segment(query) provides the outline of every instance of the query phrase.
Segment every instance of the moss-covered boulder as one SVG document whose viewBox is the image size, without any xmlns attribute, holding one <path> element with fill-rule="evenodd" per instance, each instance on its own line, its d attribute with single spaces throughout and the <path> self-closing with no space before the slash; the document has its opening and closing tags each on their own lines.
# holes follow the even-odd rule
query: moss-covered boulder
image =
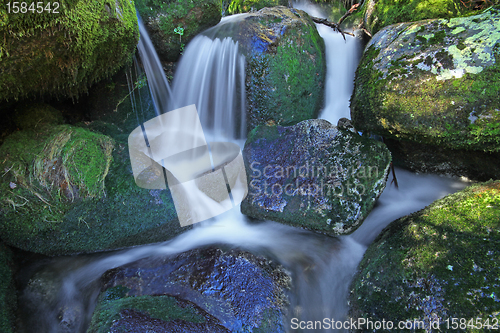
<svg viewBox="0 0 500 333">
<path fill-rule="evenodd" d="M 431 332 L 430 322 L 439 320 L 441 331 L 479 332 L 485 330 L 479 328 L 479 323 L 484 324 L 487 320 L 491 326 L 500 319 L 500 181 L 490 182 L 475 185 L 437 201 L 423 210 L 392 222 L 369 247 L 362 260 L 351 286 L 352 290 L 350 295 L 351 317 L 369 319 L 374 322 L 378 320 L 393 321 L 395 326 L 399 320 L 422 321 L 427 325 L 414 332 Z M 471 318 L 477 330 L 468 325 Z M 460 319 L 453 322 L 453 318 L 466 318 L 466 324 Z M 478 323 L 475 318 L 482 318 Z M 366 332 L 371 330 L 360 330 Z"/>
<path fill-rule="evenodd" d="M 0 181 L 0 236 L 8 244 L 28 251 L 50 255 L 56 255 L 107 250 L 140 244 L 162 241 L 175 236 L 188 228 L 180 228 L 169 190 L 160 191 L 141 189 L 136 185 L 131 171 L 128 150 L 124 144 L 109 137 L 80 127 L 65 125 L 47 125 L 40 128 L 21 130 L 9 136 L 0 147 L 1 165 L 3 176 Z"/>
<path fill-rule="evenodd" d="M 47 94 L 62 96 L 77 96 L 93 83 L 116 72 L 123 64 L 130 61 L 139 38 L 135 8 L 132 2 L 125 0 L 110 1 L 106 0 L 91 1 L 81 0 L 62 0 L 57 2 L 50 1 L 18 3 L 20 13 L 15 14 L 14 2 L 10 6 L 1 6 L 0 12 L 0 101 Z"/>
<path fill-rule="evenodd" d="M 192 250 L 170 258 L 151 258 L 108 271 L 102 278 L 102 289 L 97 307 L 94 312 L 89 332 L 107 332 L 111 329 L 118 331 L 128 328 L 153 327 L 155 332 L 173 331 L 174 326 L 181 332 L 277 332 L 284 332 L 285 322 L 284 312 L 287 302 L 285 290 L 290 287 L 290 277 L 281 266 L 265 258 L 240 250 L 222 250 L 218 248 L 211 248 Z M 162 327 L 171 329 L 157 330 Z"/>
<path fill-rule="evenodd" d="M 400 140 L 402 139 L 444 148 L 474 150 L 486 152 L 500 152 L 500 99 L 498 94 L 500 78 L 500 9 L 493 7 L 478 15 L 462 18 L 432 20 L 398 24 L 385 28 L 375 35 L 367 46 L 356 74 L 354 91 L 351 102 L 351 114 L 354 126 L 358 129 Z"/>
<path fill-rule="evenodd" d="M 316 118 L 322 106 L 326 68 L 323 39 L 319 35 L 314 24 L 308 14 L 300 10 L 279 6 L 267 8 L 235 18 L 213 31 L 218 38 L 230 37 L 238 43 L 240 50 L 246 57 L 246 95 L 247 125 L 250 130 L 257 126 L 268 122 L 286 125 L 294 124 L 306 119 Z"/>
<path fill-rule="evenodd" d="M 259 126 L 251 132 L 245 145 L 243 153 L 249 187 L 249 192 L 241 207 L 243 213 L 252 217 L 272 220 L 333 235 L 348 234 L 357 229 L 374 205 L 375 201 L 384 189 L 391 156 L 385 145 L 380 142 L 361 137 L 357 133 L 337 128 L 325 120 L 308 120 L 291 127 L 269 126 Z"/>
<path fill-rule="evenodd" d="M 491 2 L 474 4 L 473 2 L 467 2 L 456 0 L 400 0 L 396 1 L 386 0 L 370 0 L 365 2 L 363 6 L 364 16 L 364 27 L 373 34 L 385 27 L 397 23 L 418 21 L 426 19 L 449 18 L 463 16 L 472 13 L 483 6 L 491 4 Z"/>
<path fill-rule="evenodd" d="M 145 24 L 157 52 L 161 60 L 166 61 L 177 61 L 185 46 L 191 39 L 204 30 L 216 25 L 221 20 L 222 14 L 222 0 L 139 0 L 135 2 L 139 13 Z"/>
<path fill-rule="evenodd" d="M 266 7 L 283 6 L 288 6 L 289 2 L 288 0 L 232 0 L 229 4 L 227 10 L 228 14 L 233 14 L 250 12 L 257 11 Z"/>
<path fill-rule="evenodd" d="M 0 331 L 6 333 L 11 333 L 15 332 L 15 316 L 17 305 L 17 298 L 13 275 L 13 253 L 4 243 L 0 242 Z"/>
</svg>

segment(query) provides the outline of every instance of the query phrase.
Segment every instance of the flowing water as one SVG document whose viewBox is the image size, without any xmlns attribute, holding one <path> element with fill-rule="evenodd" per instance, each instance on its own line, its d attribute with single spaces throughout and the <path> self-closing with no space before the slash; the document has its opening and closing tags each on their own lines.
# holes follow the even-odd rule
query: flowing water
<svg viewBox="0 0 500 333">
<path fill-rule="evenodd" d="M 46 297 L 41 298 L 31 293 L 28 287 L 20 294 L 20 303 L 26 317 L 20 327 L 20 332 L 85 332 L 91 316 L 99 289 L 98 280 L 105 271 L 147 257 L 172 255 L 205 245 L 222 243 L 260 253 L 270 254 L 292 272 L 293 287 L 290 293 L 290 312 L 286 322 L 290 332 L 300 332 L 291 326 L 292 319 L 308 321 L 328 319 L 342 320 L 348 315 L 347 299 L 349 284 L 367 246 L 386 225 L 397 218 L 420 209 L 449 193 L 462 189 L 466 184 L 457 180 L 431 175 L 416 175 L 403 170 L 396 170 L 400 189 L 391 184 L 392 176 L 388 179 L 387 186 L 378 201 L 377 205 L 359 229 L 351 235 L 333 238 L 267 221 L 259 223 L 248 223 L 237 207 L 217 217 L 198 224 L 191 230 L 165 243 L 141 246 L 117 252 L 48 259 L 26 270 L 37 274 L 29 284 L 36 284 L 39 278 L 52 281 Z M 177 72 L 172 91 L 168 91 L 168 83 L 161 78 L 159 63 L 149 64 L 156 59 L 151 44 L 143 43 L 141 54 L 146 72 L 153 71 L 148 76 L 151 92 L 160 99 L 154 101 L 160 113 L 167 107 L 178 107 L 193 103 L 197 104 L 204 125 L 215 133 L 223 131 L 226 138 L 240 138 L 243 126 L 232 109 L 244 110 L 244 59 L 238 54 L 238 45 L 229 39 L 215 40 L 204 35 L 194 40 L 186 49 Z M 326 104 L 321 117 L 335 123 L 340 118 L 349 116 L 348 102 L 351 93 L 354 69 L 359 57 L 360 44 L 353 37 L 345 43 L 340 35 L 322 27 L 317 27 L 326 43 L 328 61 L 326 91 Z M 225 119 L 234 119 L 230 127 L 224 129 Z M 297 6 L 311 12 L 315 8 L 299 4 Z M 174 101 L 163 98 L 172 94 L 177 97 L 183 95 Z M 223 110 L 232 114 L 219 115 L 213 110 Z M 27 272 L 22 280 L 26 283 L 30 276 Z M 61 314 L 59 309 L 72 309 Z M 314 16 L 321 16 L 320 12 L 313 12 Z"/>
</svg>

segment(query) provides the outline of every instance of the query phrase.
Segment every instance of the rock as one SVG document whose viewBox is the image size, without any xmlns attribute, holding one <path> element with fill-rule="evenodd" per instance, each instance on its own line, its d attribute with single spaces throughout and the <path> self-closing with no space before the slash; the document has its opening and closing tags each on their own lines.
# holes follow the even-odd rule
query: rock
<svg viewBox="0 0 500 333">
<path fill-rule="evenodd" d="M 250 130 L 257 126 L 270 122 L 285 125 L 294 124 L 306 119 L 316 118 L 319 111 L 322 107 L 326 68 L 323 39 L 319 35 L 314 24 L 308 14 L 300 10 L 278 6 L 271 8 L 265 8 L 255 13 L 246 14 L 225 24 L 217 30 L 217 37 L 221 39 L 228 36 L 238 43 L 241 51 L 246 57 L 246 66 L 247 126 Z"/>
<path fill-rule="evenodd" d="M 140 0 L 135 2 L 139 13 L 143 20 L 149 33 L 156 50 L 161 60 L 166 61 L 177 61 L 185 46 L 193 38 L 201 32 L 219 23 L 222 16 L 222 5 L 220 0 L 182 0 L 178 1 L 170 0 L 165 1 L 149 0 Z"/>
<path fill-rule="evenodd" d="M 216 332 L 284 332 L 284 311 L 287 300 L 284 290 L 290 287 L 290 278 L 281 266 L 267 259 L 236 249 L 226 251 L 213 247 L 203 249 L 192 250 L 170 258 L 154 258 L 146 259 L 108 271 L 102 278 L 103 285 L 98 304 L 94 312 L 89 332 L 107 331 L 111 328 L 118 330 L 124 327 L 137 327 L 142 324 L 157 327 L 178 327 L 180 332 L 207 332 L 209 327 Z"/>
<path fill-rule="evenodd" d="M 367 46 L 356 74 L 354 91 L 351 101 L 351 113 L 353 124 L 358 130 L 368 131 L 386 137 L 457 150 L 462 149 L 496 153 L 500 151 L 500 99 L 498 94 L 500 78 L 500 51 L 496 46 L 500 39 L 499 26 L 500 8 L 494 7 L 479 15 L 461 18 L 432 20 L 398 24 L 385 28 L 375 35 Z"/>
<path fill-rule="evenodd" d="M 403 140 L 385 139 L 384 142 L 391 152 L 394 165 L 420 173 L 431 173 L 457 177 L 465 177 L 471 180 L 484 181 L 492 179 L 500 179 L 500 153 L 487 153 L 479 151 L 474 151 L 462 149 L 457 150 Z"/>
<path fill-rule="evenodd" d="M 288 6 L 289 2 L 288 0 L 231 0 L 227 11 L 230 15 L 239 13 L 252 12 L 257 11 L 266 7 L 283 6 Z"/>
<path fill-rule="evenodd" d="M 122 141 L 116 141 L 107 136 L 79 127 L 67 125 L 47 125 L 33 130 L 23 130 L 10 135 L 0 147 L 1 167 L 4 176 L 0 180 L 0 236 L 7 244 L 27 251 L 49 255 L 59 255 L 101 251 L 167 240 L 188 229 L 180 227 L 169 190 L 150 190 L 139 188 L 135 183 L 130 166 L 128 150 Z"/>
<path fill-rule="evenodd" d="M 0 331 L 6 333 L 11 333 L 15 332 L 16 313 L 17 305 L 17 298 L 13 275 L 13 253 L 6 245 L 0 242 Z"/>
<path fill-rule="evenodd" d="M 472 318 L 481 317 L 480 323 L 485 323 L 488 318 L 490 325 L 499 320 L 500 302 L 500 255 L 498 245 L 500 241 L 499 223 L 500 217 L 500 181 L 477 184 L 435 202 L 425 209 L 392 222 L 368 248 L 351 285 L 350 306 L 350 317 L 355 321 L 359 318 L 368 318 L 374 322 L 379 320 L 392 321 L 397 324 L 399 320 L 424 321 L 425 325 L 419 331 L 431 331 L 429 323 L 440 319 L 440 330 L 450 331 L 453 318 L 466 318 L 467 322 Z M 467 331 L 474 331 L 467 325 Z M 474 325 L 478 325 L 474 318 Z M 357 330 L 367 332 L 371 330 Z"/>
<path fill-rule="evenodd" d="M 364 15 L 364 27 L 373 35 L 383 28 L 390 25 L 403 22 L 410 22 L 423 20 L 425 19 L 450 18 L 467 15 L 474 12 L 473 6 L 465 7 L 464 2 L 453 0 L 407 0 L 399 1 L 397 5 L 394 5 L 394 2 L 386 0 L 369 0 L 363 5 Z"/>
<path fill-rule="evenodd" d="M 8 7 L 3 5 L 0 11 L 0 34 L 2 38 L 0 44 L 0 101 L 23 98 L 27 96 L 53 95 L 74 97 L 85 91 L 89 85 L 116 72 L 125 63 L 130 62 L 139 38 L 136 13 L 132 1 L 118 0 L 116 2 L 75 0 L 71 1 L 50 2 L 51 6 L 44 3 L 43 13 L 33 12 L 28 8 L 25 14 L 8 14 Z"/>
<path fill-rule="evenodd" d="M 373 207 L 376 200 L 384 188 L 391 159 L 390 154 L 385 145 L 380 142 L 365 138 L 346 130 L 340 130 L 325 120 L 308 120 L 291 127 L 271 126 L 259 126 L 251 132 L 245 145 L 243 153 L 249 187 L 249 192 L 241 207 L 242 213 L 255 218 L 268 219 L 333 235 L 352 233 L 358 227 Z"/>
</svg>

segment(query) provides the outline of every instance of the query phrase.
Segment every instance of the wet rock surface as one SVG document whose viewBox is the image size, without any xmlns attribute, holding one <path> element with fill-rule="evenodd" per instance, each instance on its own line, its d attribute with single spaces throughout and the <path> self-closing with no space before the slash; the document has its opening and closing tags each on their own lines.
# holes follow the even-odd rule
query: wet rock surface
<svg viewBox="0 0 500 333">
<path fill-rule="evenodd" d="M 307 13 L 300 10 L 277 6 L 241 16 L 215 30 L 219 39 L 229 36 L 238 43 L 241 51 L 246 57 L 246 92 L 247 126 L 250 131 L 256 126 L 269 122 L 279 124 L 294 124 L 306 119 L 315 118 L 322 107 L 325 81 L 326 67 L 323 39 L 319 35 L 313 22 Z M 209 37 L 213 32 L 207 31 Z"/>
<path fill-rule="evenodd" d="M 351 308 L 350 315 L 355 321 L 359 318 L 368 318 L 373 321 L 384 320 L 396 323 L 400 320 L 413 319 L 423 322 L 421 331 L 434 332 L 440 331 L 433 325 L 440 320 L 440 330 L 451 330 L 452 318 L 482 318 L 479 323 L 484 324 L 487 319 L 490 326 L 499 320 L 500 300 L 500 262 L 498 254 L 500 241 L 500 181 L 491 181 L 486 183 L 477 184 L 435 202 L 425 209 L 392 222 L 377 238 L 367 250 L 351 285 L 350 304 Z M 471 326 L 463 327 L 460 331 L 473 331 Z M 368 329 L 359 329 L 364 332 L 372 331 Z M 446 319 L 449 325 L 447 329 Z"/>
<path fill-rule="evenodd" d="M 438 146 L 443 148 L 475 150 L 487 152 L 498 152 L 500 148 L 500 102 L 498 91 L 500 55 L 498 47 L 500 40 L 499 28 L 500 14 L 498 7 L 492 7 L 481 14 L 462 18 L 440 19 L 397 24 L 385 28 L 375 35 L 366 48 L 356 75 L 354 92 L 351 102 L 351 113 L 354 126 L 359 130 L 369 131 L 390 138 Z"/>
<path fill-rule="evenodd" d="M 241 207 L 243 213 L 255 218 L 272 220 L 291 225 L 334 235 L 351 233 L 357 228 L 368 214 L 384 188 L 391 157 L 385 145 L 380 142 L 362 137 L 352 131 L 339 129 L 325 120 L 308 120 L 291 127 L 271 126 L 260 126 L 250 133 L 243 152 L 249 187 L 249 192 Z"/>
<path fill-rule="evenodd" d="M 102 279 L 103 286 L 98 305 L 94 313 L 91 327 L 93 332 L 98 332 L 102 329 L 109 329 L 115 325 L 148 325 L 159 326 L 176 324 L 171 320 L 178 319 L 183 321 L 179 328 L 195 325 L 206 325 L 215 332 L 284 332 L 284 310 L 287 303 L 286 289 L 290 288 L 290 277 L 282 267 L 268 259 L 235 249 L 227 251 L 211 247 L 189 251 L 171 258 L 145 259 L 107 272 Z M 191 319 L 170 317 L 169 313 L 181 310 L 189 308 Z M 145 313 L 156 320 L 161 316 L 170 318 L 160 322 L 144 319 Z M 160 306 L 163 302 L 172 303 L 171 306 Z M 112 324 L 112 318 L 117 319 L 119 324 Z"/>
</svg>

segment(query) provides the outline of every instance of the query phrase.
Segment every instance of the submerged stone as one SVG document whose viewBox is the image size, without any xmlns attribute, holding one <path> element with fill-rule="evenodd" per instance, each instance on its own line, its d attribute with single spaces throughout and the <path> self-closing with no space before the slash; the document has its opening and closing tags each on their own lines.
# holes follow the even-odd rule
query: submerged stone
<svg viewBox="0 0 500 333">
<path fill-rule="evenodd" d="M 500 78 L 500 55 L 498 47 L 500 40 L 500 10 L 494 6 L 479 15 L 461 18 L 431 20 L 398 24 L 384 28 L 368 43 L 356 74 L 354 91 L 351 101 L 351 113 L 354 126 L 360 130 L 368 131 L 390 138 L 437 146 L 443 148 L 473 150 L 494 153 L 500 152 L 500 99 L 498 94 Z"/>
<path fill-rule="evenodd" d="M 236 18 L 220 27 L 217 31 L 217 38 L 230 37 L 237 42 L 241 51 L 246 57 L 246 94 L 247 126 L 250 131 L 255 127 L 269 122 L 284 125 L 294 124 L 307 119 L 316 118 L 323 102 L 326 67 L 323 39 L 319 35 L 315 25 L 307 13 L 299 10 L 278 6 L 268 8 Z"/>
<path fill-rule="evenodd" d="M 482 331 L 488 328 L 493 329 L 495 324 L 500 318 L 500 224 L 500 181 L 492 181 L 485 183 L 477 184 L 435 202 L 425 209 L 392 222 L 368 248 L 351 285 L 350 304 L 350 317 L 355 321 L 359 318 L 369 319 L 374 322 L 381 320 L 392 321 L 396 324 L 400 321 L 410 319 L 411 323 L 418 323 L 421 332 L 438 331 L 436 324 L 439 320 L 440 330 L 449 331 L 455 326 L 453 318 L 465 318 L 466 322 L 458 321 L 462 325 L 460 331 Z M 376 330 L 362 329 L 357 331 L 369 332 Z M 474 318 L 471 326 L 469 320 Z"/>
<path fill-rule="evenodd" d="M 26 3 L 19 3 L 19 13 L 15 14 L 14 3 L 9 7 L 5 5 L 0 8 L 0 92 L 0 101 L 17 99 L 29 96 L 39 96 L 45 94 L 74 97 L 86 91 L 88 86 L 101 79 L 113 74 L 126 63 L 131 61 L 139 37 L 136 12 L 132 2 L 125 0 L 110 2 L 102 0 L 94 1 L 77 0 L 73 1 L 62 0 L 54 2 Z M 30 7 L 42 3 L 43 7 Z"/>
<path fill-rule="evenodd" d="M 242 213 L 256 218 L 267 219 L 332 235 L 348 234 L 357 229 L 373 207 L 377 199 L 385 187 L 391 155 L 383 143 L 362 137 L 348 130 L 339 129 L 325 120 L 308 120 L 291 127 L 271 126 L 259 126 L 250 133 L 243 152 L 249 187 L 249 192 L 241 207 Z"/>
<path fill-rule="evenodd" d="M 287 301 L 284 290 L 289 288 L 290 278 L 281 266 L 267 259 L 236 249 L 226 251 L 216 248 L 211 248 L 192 250 L 170 258 L 148 258 L 108 271 L 102 278 L 103 286 L 89 332 L 108 332 L 141 325 L 160 327 L 176 327 L 181 332 L 208 332 L 210 328 L 215 332 L 284 332 L 284 311 Z"/>
<path fill-rule="evenodd" d="M 217 24 L 221 20 L 222 14 L 222 5 L 220 0 L 169 0 L 165 1 L 151 0 L 139 0 L 135 2 L 138 11 L 145 24 L 157 52 L 161 60 L 166 61 L 177 61 L 188 42 L 201 32 Z"/>
</svg>

